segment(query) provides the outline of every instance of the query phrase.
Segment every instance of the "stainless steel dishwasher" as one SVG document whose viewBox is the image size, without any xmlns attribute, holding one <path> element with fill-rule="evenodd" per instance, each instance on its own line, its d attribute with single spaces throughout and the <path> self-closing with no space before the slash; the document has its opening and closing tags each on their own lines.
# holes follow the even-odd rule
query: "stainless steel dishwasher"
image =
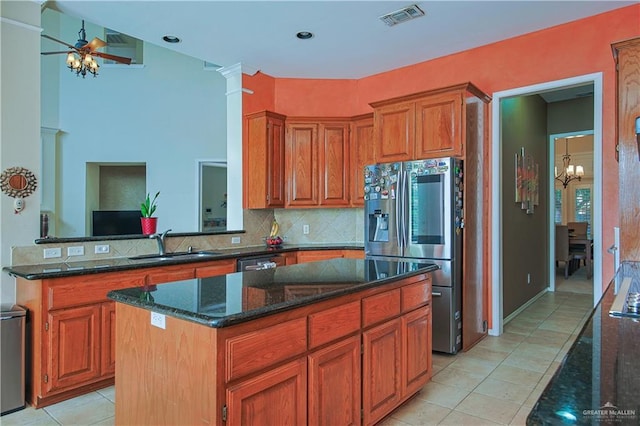
<svg viewBox="0 0 640 426">
<path fill-rule="evenodd" d="M 3 304 L 0 308 L 0 375 L 1 379 L 0 398 L 0 416 L 25 408 L 25 328 L 26 310 L 19 305 Z"/>
<path fill-rule="evenodd" d="M 285 257 L 278 255 L 263 255 L 257 256 L 243 258 L 239 258 L 237 262 L 237 271 L 246 271 L 267 269 L 274 268 L 285 265 Z"/>
</svg>

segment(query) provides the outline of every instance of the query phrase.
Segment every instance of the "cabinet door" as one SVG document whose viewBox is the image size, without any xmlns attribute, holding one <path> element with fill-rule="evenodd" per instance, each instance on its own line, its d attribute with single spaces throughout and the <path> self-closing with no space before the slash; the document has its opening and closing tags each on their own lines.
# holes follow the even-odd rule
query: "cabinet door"
<svg viewBox="0 0 640 426">
<path fill-rule="evenodd" d="M 308 397 L 309 425 L 324 425 L 328 426 L 341 425 L 360 425 L 361 387 L 360 336 L 355 336 L 345 340 L 309 355 Z"/>
<path fill-rule="evenodd" d="M 374 132 L 375 154 L 376 162 L 383 162 L 404 161 L 414 159 L 415 131 L 415 102 L 404 102 L 402 103 L 385 106 L 376 109 L 374 113 Z"/>
<path fill-rule="evenodd" d="M 333 206 L 349 206 L 349 124 L 345 122 L 343 123 L 330 123 L 320 124 L 319 129 L 319 175 L 318 179 L 319 185 L 319 195 L 320 205 Z"/>
<path fill-rule="evenodd" d="M 318 125 L 314 123 L 296 123 L 287 125 L 287 137 L 286 178 L 288 187 L 286 205 L 291 206 L 305 207 L 318 205 L 319 198 L 318 193 L 318 173 L 317 169 L 318 165 Z"/>
<path fill-rule="evenodd" d="M 307 411 L 306 402 L 307 389 L 306 370 L 307 366 L 306 359 L 302 358 L 235 385 L 228 388 L 226 393 L 228 418 L 226 423 L 230 425 L 256 426 L 271 425 L 292 426 L 303 425 L 307 423 Z"/>
<path fill-rule="evenodd" d="M 463 96 L 461 92 L 456 92 L 429 96 L 416 102 L 416 120 L 415 125 L 416 129 L 415 152 L 416 158 L 426 158 L 442 156 L 459 156 L 463 154 L 462 124 L 462 108 Z"/>
<path fill-rule="evenodd" d="M 49 348 L 48 370 L 47 391 L 52 391 L 84 384 L 100 376 L 100 354 L 99 349 L 101 320 L 100 322 L 101 305 L 88 306 L 49 312 L 48 318 Z"/>
<path fill-rule="evenodd" d="M 364 414 L 363 425 L 374 424 L 396 407 L 402 397 L 401 380 L 401 354 L 402 350 L 401 337 L 401 323 L 399 317 L 363 333 L 363 406 Z"/>
<path fill-rule="evenodd" d="M 170 266 L 155 268 L 147 274 L 146 283 L 148 285 L 191 279 L 195 278 L 195 269 L 192 264 L 188 265 L 184 265 Z"/>
<path fill-rule="evenodd" d="M 350 145 L 351 150 L 350 157 L 350 188 L 351 186 L 350 201 L 352 206 L 364 206 L 364 167 L 375 163 L 373 137 L 373 118 L 369 117 L 356 120 L 351 124 Z"/>
<path fill-rule="evenodd" d="M 402 380 L 403 396 L 407 396 L 416 392 L 424 386 L 430 378 L 431 374 L 432 359 L 431 340 L 431 315 L 430 306 L 425 306 L 402 316 L 403 345 L 402 366 Z"/>
<path fill-rule="evenodd" d="M 266 111 L 247 116 L 246 120 L 245 145 L 243 149 L 244 189 L 244 208 L 271 208 L 284 206 L 285 190 L 284 176 L 285 164 L 285 137 L 284 116 Z"/>
<path fill-rule="evenodd" d="M 115 374 L 115 329 L 116 325 L 115 318 L 115 302 L 106 302 L 101 305 L 101 346 L 100 350 L 101 354 L 101 375 L 103 376 Z"/>
</svg>

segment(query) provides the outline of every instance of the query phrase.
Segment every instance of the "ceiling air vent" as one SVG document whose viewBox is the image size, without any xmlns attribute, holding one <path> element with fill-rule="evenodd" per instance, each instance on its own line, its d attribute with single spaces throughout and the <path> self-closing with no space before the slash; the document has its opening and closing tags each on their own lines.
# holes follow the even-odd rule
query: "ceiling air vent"
<svg viewBox="0 0 640 426">
<path fill-rule="evenodd" d="M 424 15 L 425 13 L 416 5 L 412 5 L 404 8 L 384 15 L 379 18 L 381 20 L 388 26 L 393 26 Z"/>
</svg>

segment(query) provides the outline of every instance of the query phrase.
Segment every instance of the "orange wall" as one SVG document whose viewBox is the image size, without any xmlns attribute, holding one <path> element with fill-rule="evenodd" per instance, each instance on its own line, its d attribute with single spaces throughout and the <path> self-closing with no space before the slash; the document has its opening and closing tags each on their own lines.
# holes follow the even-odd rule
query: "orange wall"
<svg viewBox="0 0 640 426">
<path fill-rule="evenodd" d="M 398 96 L 470 81 L 490 95 L 495 92 L 597 72 L 603 72 L 603 201 L 603 284 L 607 285 L 613 274 L 613 267 L 606 250 L 613 242 L 613 227 L 618 225 L 618 167 L 613 155 L 615 144 L 615 69 L 610 44 L 640 35 L 640 5 L 634 5 L 602 14 L 462 52 L 356 80 L 280 79 L 274 77 L 274 92 L 262 91 L 256 81 L 263 77 L 244 77 L 245 87 L 255 90 L 254 100 L 243 107 L 245 113 L 257 111 L 256 105 L 272 105 L 275 111 L 286 115 L 309 116 L 351 116 L 373 111 L 368 103 Z"/>
</svg>

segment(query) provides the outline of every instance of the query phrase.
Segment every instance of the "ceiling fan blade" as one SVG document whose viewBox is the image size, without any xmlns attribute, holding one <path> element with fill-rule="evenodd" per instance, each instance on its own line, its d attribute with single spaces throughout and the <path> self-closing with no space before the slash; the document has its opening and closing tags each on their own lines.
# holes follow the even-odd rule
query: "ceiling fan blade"
<svg viewBox="0 0 640 426">
<path fill-rule="evenodd" d="M 107 45 L 107 43 L 100 39 L 96 37 L 88 43 L 84 46 L 83 45 L 83 49 L 88 49 L 92 51 L 94 51 L 103 47 Z"/>
<path fill-rule="evenodd" d="M 131 64 L 131 59 L 129 58 L 113 55 L 100 52 L 93 52 L 93 55 L 96 56 L 100 57 L 104 59 L 108 59 L 117 62 L 129 65 Z"/>
<path fill-rule="evenodd" d="M 41 52 L 41 55 L 47 55 L 62 54 L 66 54 L 71 53 L 71 52 L 67 50 L 67 51 L 43 52 Z"/>
<path fill-rule="evenodd" d="M 74 46 L 69 44 L 65 42 L 52 37 L 44 34 L 41 34 L 42 37 L 56 42 L 64 45 L 74 50 L 77 50 Z"/>
</svg>

